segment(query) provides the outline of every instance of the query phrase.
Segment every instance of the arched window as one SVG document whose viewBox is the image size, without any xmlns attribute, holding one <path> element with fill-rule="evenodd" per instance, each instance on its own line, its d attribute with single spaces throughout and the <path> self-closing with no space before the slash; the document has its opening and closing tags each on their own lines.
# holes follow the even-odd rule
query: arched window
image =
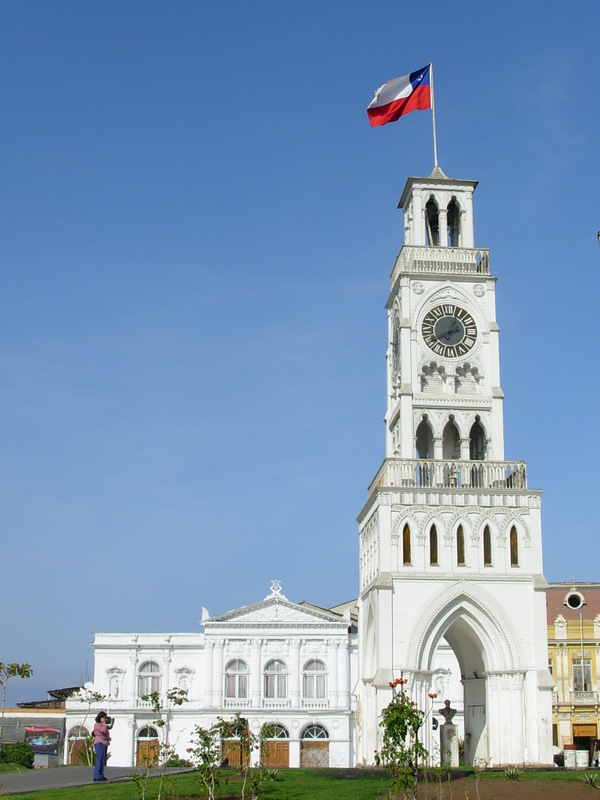
<svg viewBox="0 0 600 800">
<path fill-rule="evenodd" d="M 411 564 L 411 536 L 409 524 L 405 524 L 403 531 L 403 565 Z"/>
<path fill-rule="evenodd" d="M 326 683 L 327 673 L 325 665 L 321 660 L 310 660 L 305 664 L 303 675 L 303 697 L 306 699 L 324 699 L 326 696 Z"/>
<path fill-rule="evenodd" d="M 158 739 L 158 732 L 154 727 L 150 726 L 146 726 L 139 730 L 138 739 Z"/>
<path fill-rule="evenodd" d="M 460 458 L 460 436 L 457 427 L 451 419 L 444 428 L 443 435 L 443 459 L 448 460 L 455 460 Z"/>
<path fill-rule="evenodd" d="M 147 696 L 154 693 L 161 693 L 161 668 L 155 661 L 147 661 L 140 666 L 138 674 L 138 694 L 140 697 Z"/>
<path fill-rule="evenodd" d="M 433 439 L 430 427 L 427 421 L 423 420 L 417 428 L 416 435 L 416 457 L 419 459 L 433 459 Z"/>
<path fill-rule="evenodd" d="M 268 724 L 268 739 L 289 739 L 289 734 L 286 728 L 282 725 L 278 723 Z"/>
<path fill-rule="evenodd" d="M 264 672 L 264 697 L 270 699 L 283 699 L 287 697 L 287 676 L 288 674 L 287 667 L 283 661 L 277 660 L 272 660 L 266 666 Z"/>
<path fill-rule="evenodd" d="M 432 524 L 430 529 L 429 536 L 430 562 L 431 565 L 438 565 L 438 538 L 436 525 Z"/>
<path fill-rule="evenodd" d="M 427 244 L 437 246 L 440 244 L 439 235 L 439 212 L 436 203 L 431 198 L 426 205 L 426 213 L 425 218 L 427 239 L 426 237 Z"/>
<path fill-rule="evenodd" d="M 460 247 L 460 211 L 454 199 L 448 204 L 447 215 L 448 242 L 451 247 Z"/>
<path fill-rule="evenodd" d="M 512 525 L 510 533 L 510 560 L 511 566 L 519 566 L 518 542 L 518 538 L 517 531 L 514 525 Z"/>
<path fill-rule="evenodd" d="M 307 726 L 304 730 L 301 737 L 304 740 L 323 740 L 330 739 L 327 730 L 322 726 L 317 724 Z"/>
<path fill-rule="evenodd" d="M 465 538 L 463 526 L 459 525 L 457 529 L 456 536 L 457 565 L 465 565 Z"/>
<path fill-rule="evenodd" d="M 469 440 L 470 460 L 485 460 L 486 456 L 486 442 L 484 430 L 480 423 L 479 418 L 477 418 L 470 431 Z"/>
<path fill-rule="evenodd" d="M 483 550 L 484 566 L 492 566 L 492 556 L 491 535 L 490 528 L 486 525 L 483 532 Z"/>
<path fill-rule="evenodd" d="M 225 673 L 225 697 L 230 698 L 248 698 L 248 676 L 249 670 L 247 664 L 242 660 L 233 660 L 227 665 Z"/>
</svg>

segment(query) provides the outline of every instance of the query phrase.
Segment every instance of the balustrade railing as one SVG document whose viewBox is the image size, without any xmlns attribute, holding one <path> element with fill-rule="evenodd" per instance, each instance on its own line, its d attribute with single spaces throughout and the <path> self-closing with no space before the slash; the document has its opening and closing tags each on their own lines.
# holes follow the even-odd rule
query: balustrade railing
<svg viewBox="0 0 600 800">
<path fill-rule="evenodd" d="M 527 489 L 527 474 L 525 462 L 506 462 L 446 460 L 405 459 L 387 458 L 369 488 L 397 487 L 404 488 L 414 487 L 423 488 L 451 488 L 469 490 L 499 489 L 514 490 Z"/>
<path fill-rule="evenodd" d="M 238 709 L 245 709 L 251 707 L 251 702 L 249 698 L 223 698 L 223 704 L 225 708 Z"/>
<path fill-rule="evenodd" d="M 301 701 L 302 708 L 307 709 L 325 709 L 329 708 L 329 699 L 311 699 L 303 698 Z"/>
<path fill-rule="evenodd" d="M 572 691 L 571 694 L 571 705 L 596 705 L 598 701 L 598 693 L 594 691 Z"/>
<path fill-rule="evenodd" d="M 286 698 L 262 698 L 262 708 L 291 708 L 291 700 Z"/>
<path fill-rule="evenodd" d="M 429 273 L 436 272 L 460 274 L 468 273 L 486 275 L 490 275 L 489 258 L 489 249 L 462 248 L 429 246 L 425 247 L 420 246 L 404 245 L 397 257 L 391 276 L 392 286 L 400 273 Z"/>
</svg>

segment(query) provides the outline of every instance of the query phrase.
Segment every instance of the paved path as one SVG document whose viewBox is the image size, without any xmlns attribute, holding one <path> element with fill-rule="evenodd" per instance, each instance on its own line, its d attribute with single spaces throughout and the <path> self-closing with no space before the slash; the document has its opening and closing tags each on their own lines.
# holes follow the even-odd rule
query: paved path
<svg viewBox="0 0 600 800">
<path fill-rule="evenodd" d="M 0 794 L 12 794 L 23 793 L 45 789 L 63 788 L 93 784 L 93 767 L 83 766 L 69 766 L 43 769 L 28 770 L 24 772 L 0 773 Z M 142 768 L 122 767 L 114 767 L 106 766 L 105 775 L 109 781 L 118 781 L 129 780 L 133 772 L 142 773 L 146 771 Z M 165 774 L 175 774 L 192 770 L 188 768 L 167 768 Z M 157 770 L 151 769 L 151 775 L 159 774 Z"/>
</svg>

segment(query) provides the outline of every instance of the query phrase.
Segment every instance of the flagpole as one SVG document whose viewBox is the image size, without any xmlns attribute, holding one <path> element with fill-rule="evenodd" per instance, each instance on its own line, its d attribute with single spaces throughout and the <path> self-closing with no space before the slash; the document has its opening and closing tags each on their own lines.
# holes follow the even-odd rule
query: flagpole
<svg viewBox="0 0 600 800">
<path fill-rule="evenodd" d="M 437 143 L 436 130 L 435 113 L 434 90 L 433 69 L 433 65 L 430 61 L 430 73 L 431 95 L 432 120 L 433 122 L 433 137 L 434 159 L 434 168 L 438 168 Z"/>
</svg>

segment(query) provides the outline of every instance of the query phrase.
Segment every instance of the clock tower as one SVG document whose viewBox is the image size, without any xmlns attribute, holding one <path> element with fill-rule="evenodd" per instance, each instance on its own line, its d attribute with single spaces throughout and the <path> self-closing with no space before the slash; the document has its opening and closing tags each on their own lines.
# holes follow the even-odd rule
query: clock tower
<svg viewBox="0 0 600 800">
<path fill-rule="evenodd" d="M 358 697 L 358 763 L 371 763 L 381 743 L 380 714 L 391 698 L 390 682 L 402 675 L 413 700 L 424 710 L 432 709 L 429 694 L 436 692 L 436 652 L 440 645 L 455 652 L 464 700 L 465 756 L 467 763 L 506 764 L 551 764 L 551 677 L 547 670 L 546 611 L 542 560 L 541 491 L 528 488 L 526 463 L 504 460 L 503 405 L 499 365 L 499 335 L 495 307 L 495 278 L 490 271 L 489 251 L 474 246 L 473 197 L 476 181 L 448 179 L 437 166 L 429 178 L 409 177 L 398 205 L 404 212 L 404 244 L 393 266 L 388 304 L 386 457 L 370 486 L 368 500 L 358 516 L 360 543 L 360 631 Z M 431 754 L 437 747 L 429 723 L 420 735 Z"/>
</svg>

